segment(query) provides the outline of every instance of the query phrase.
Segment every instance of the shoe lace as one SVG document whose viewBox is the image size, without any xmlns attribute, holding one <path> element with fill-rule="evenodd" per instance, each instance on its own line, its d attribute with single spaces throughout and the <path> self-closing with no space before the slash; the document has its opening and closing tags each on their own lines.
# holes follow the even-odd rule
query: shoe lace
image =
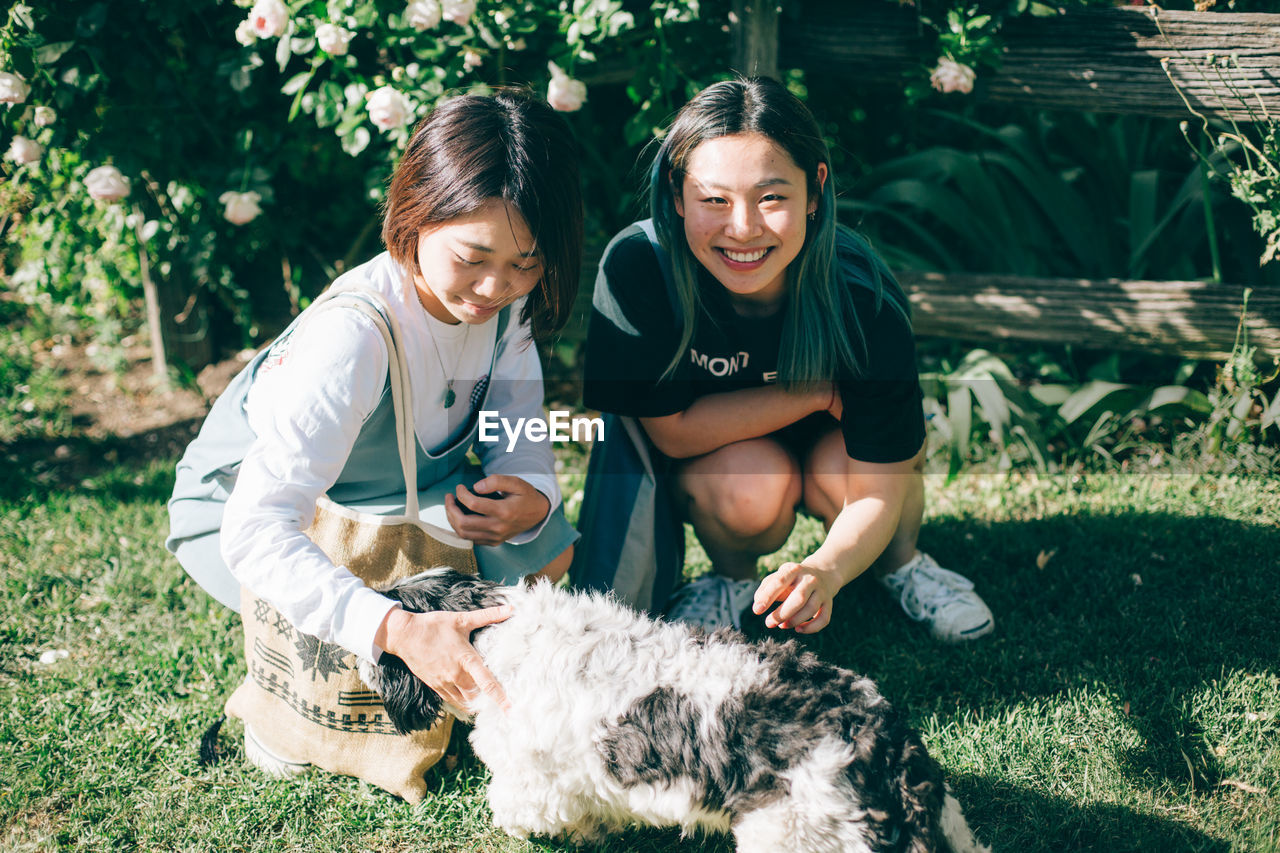
<svg viewBox="0 0 1280 853">
<path fill-rule="evenodd" d="M 736 582 L 717 576 L 707 576 L 692 583 L 687 584 L 675 594 L 668 612 L 677 614 L 676 618 L 686 615 L 696 616 L 698 621 L 708 627 L 717 627 L 728 624 L 741 629 L 741 611 L 734 597 L 745 594 L 739 588 L 755 586 L 749 582 Z"/>
<path fill-rule="evenodd" d="M 914 620 L 921 621 L 931 616 L 974 588 L 973 583 L 962 575 L 933 564 L 923 563 L 911 568 L 900 592 L 900 603 L 905 612 Z"/>
</svg>

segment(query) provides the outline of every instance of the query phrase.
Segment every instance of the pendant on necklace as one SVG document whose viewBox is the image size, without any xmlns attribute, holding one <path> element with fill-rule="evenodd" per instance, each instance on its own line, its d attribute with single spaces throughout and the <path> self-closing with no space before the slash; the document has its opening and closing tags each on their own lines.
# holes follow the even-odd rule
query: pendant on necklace
<svg viewBox="0 0 1280 853">
<path fill-rule="evenodd" d="M 446 391 L 444 397 L 444 408 L 450 408 L 456 402 L 456 395 L 450 384 Z"/>
</svg>

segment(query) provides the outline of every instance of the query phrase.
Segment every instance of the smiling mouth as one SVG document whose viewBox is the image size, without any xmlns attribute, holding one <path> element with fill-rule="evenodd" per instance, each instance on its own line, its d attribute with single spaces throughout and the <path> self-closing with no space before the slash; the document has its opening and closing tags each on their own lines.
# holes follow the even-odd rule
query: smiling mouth
<svg viewBox="0 0 1280 853">
<path fill-rule="evenodd" d="M 716 251 L 720 253 L 726 259 L 736 264 L 753 264 L 762 261 L 773 249 L 773 247 L 768 247 L 747 251 L 738 251 L 717 247 Z"/>
</svg>

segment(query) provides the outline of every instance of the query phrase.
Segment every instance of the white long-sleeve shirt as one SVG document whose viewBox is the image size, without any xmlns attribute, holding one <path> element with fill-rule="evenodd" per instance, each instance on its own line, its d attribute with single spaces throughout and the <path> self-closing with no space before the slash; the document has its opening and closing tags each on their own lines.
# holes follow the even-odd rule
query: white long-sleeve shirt
<svg viewBox="0 0 1280 853">
<path fill-rule="evenodd" d="M 240 583 L 269 602 L 299 630 L 369 659 L 378 658 L 374 635 L 395 602 L 367 587 L 343 566 L 336 566 L 302 533 L 313 521 L 316 501 L 338 480 L 363 424 L 379 404 L 388 374 L 388 350 L 372 321 L 352 308 L 330 307 L 306 319 L 279 353 L 271 353 L 247 395 L 246 412 L 256 437 L 242 463 L 223 518 L 220 547 L 227 566 Z M 354 286 L 381 293 L 400 325 L 412 391 L 416 439 L 431 454 L 453 442 L 468 420 L 473 387 L 488 374 L 498 323 L 448 325 L 429 315 L 419 302 L 411 281 L 386 253 L 338 278 L 334 288 Z M 518 322 L 523 300 L 511 305 L 504 350 L 494 363 L 486 408 L 511 418 L 544 418 L 541 367 L 526 324 Z M 509 451 L 507 441 L 475 444 L 484 473 L 517 475 L 547 497 L 553 511 L 561 502 L 550 446 L 521 438 Z M 446 372 L 452 379 L 457 402 L 445 410 Z M 541 525 L 510 540 L 517 543 L 537 538 Z"/>
</svg>

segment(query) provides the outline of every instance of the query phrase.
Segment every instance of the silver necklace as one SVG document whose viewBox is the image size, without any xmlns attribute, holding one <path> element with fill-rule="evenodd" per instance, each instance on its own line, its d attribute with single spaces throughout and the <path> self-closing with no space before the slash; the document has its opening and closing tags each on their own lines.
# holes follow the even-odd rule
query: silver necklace
<svg viewBox="0 0 1280 853">
<path fill-rule="evenodd" d="M 465 351 L 470 330 L 470 325 L 468 324 L 452 373 L 453 375 L 445 372 L 442 358 L 434 334 L 429 335 L 437 356 L 437 363 L 445 380 L 446 388 L 442 401 L 445 408 L 450 408 L 456 401 L 456 394 L 453 387 L 462 356 Z"/>
</svg>

